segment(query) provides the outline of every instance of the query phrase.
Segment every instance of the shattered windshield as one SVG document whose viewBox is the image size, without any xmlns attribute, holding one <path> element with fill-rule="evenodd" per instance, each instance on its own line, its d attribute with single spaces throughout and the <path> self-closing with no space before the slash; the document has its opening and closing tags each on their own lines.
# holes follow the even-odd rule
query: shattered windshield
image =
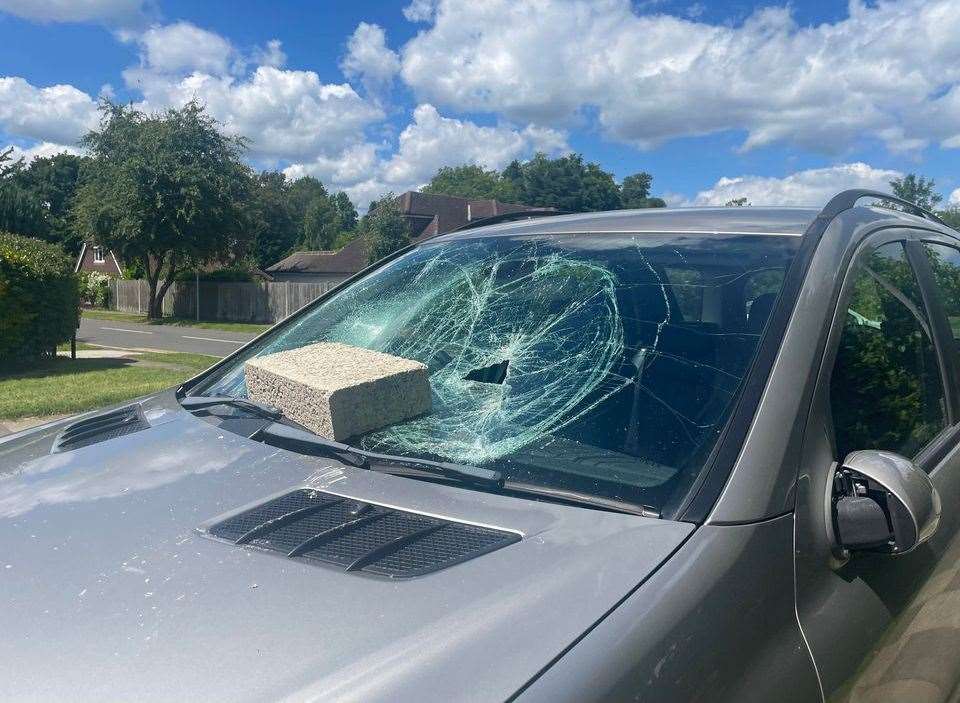
<svg viewBox="0 0 960 703">
<path fill-rule="evenodd" d="M 267 337 L 203 387 L 206 394 L 246 396 L 242 360 L 323 341 L 339 342 L 418 361 L 428 366 L 433 405 L 429 414 L 348 440 L 350 444 L 375 451 L 500 469 L 508 479 L 574 490 L 660 507 L 686 490 L 701 469 L 726 420 L 798 241 L 796 237 L 760 235 L 572 235 L 460 237 L 422 245 L 366 276 Z"/>
</svg>

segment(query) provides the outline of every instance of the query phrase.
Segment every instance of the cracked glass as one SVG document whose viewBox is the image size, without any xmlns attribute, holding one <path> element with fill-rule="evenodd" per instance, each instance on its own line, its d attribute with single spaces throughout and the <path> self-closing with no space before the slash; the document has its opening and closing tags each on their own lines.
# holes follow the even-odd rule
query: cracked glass
<svg viewBox="0 0 960 703">
<path fill-rule="evenodd" d="M 799 239 L 780 235 L 649 235 L 567 234 L 446 238 L 417 247 L 335 294 L 298 318 L 279 327 L 205 385 L 204 393 L 245 396 L 242 360 L 323 341 L 335 341 L 419 361 L 428 366 L 434 406 L 427 415 L 348 440 L 350 444 L 377 451 L 497 468 L 508 478 L 660 507 L 685 491 L 702 468 L 730 412 Z"/>
</svg>

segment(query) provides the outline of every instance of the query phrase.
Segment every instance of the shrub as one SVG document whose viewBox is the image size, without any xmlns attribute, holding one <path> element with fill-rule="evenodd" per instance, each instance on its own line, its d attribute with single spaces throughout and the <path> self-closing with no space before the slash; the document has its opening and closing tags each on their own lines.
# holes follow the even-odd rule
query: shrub
<svg viewBox="0 0 960 703">
<path fill-rule="evenodd" d="M 99 272 L 80 272 L 78 275 L 78 282 L 81 299 L 83 302 L 95 307 L 105 308 L 108 307 L 110 296 L 110 285 L 111 277 L 106 274 Z"/>
<path fill-rule="evenodd" d="M 79 297 L 77 279 L 73 272 L 72 260 L 59 246 L 35 239 L 7 233 L 0 233 L 0 371 L 5 371 L 41 358 L 54 356 L 57 345 L 71 338 L 76 328 L 79 316 Z"/>
</svg>

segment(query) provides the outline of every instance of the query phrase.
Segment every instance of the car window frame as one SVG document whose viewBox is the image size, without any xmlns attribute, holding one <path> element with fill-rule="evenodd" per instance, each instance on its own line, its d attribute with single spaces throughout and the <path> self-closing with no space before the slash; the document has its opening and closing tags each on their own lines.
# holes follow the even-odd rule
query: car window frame
<svg viewBox="0 0 960 703">
<path fill-rule="evenodd" d="M 830 392 L 830 386 L 842 335 L 846 321 L 847 308 L 853 292 L 857 267 L 870 251 L 886 244 L 897 242 L 903 242 L 905 257 L 915 275 L 931 330 L 931 337 L 937 359 L 946 412 L 946 425 L 912 457 L 908 457 L 929 474 L 955 444 L 960 434 L 960 421 L 957 364 L 945 356 L 944 333 L 951 334 L 945 312 L 936 290 L 931 269 L 921 245 L 921 241 L 938 239 L 935 232 L 899 226 L 893 226 L 874 231 L 861 240 L 846 265 L 833 314 L 829 321 L 829 328 L 818 375 L 815 397 L 822 398 L 821 416 L 826 423 L 832 452 L 836 462 L 842 462 L 844 457 L 839 457 Z"/>
</svg>

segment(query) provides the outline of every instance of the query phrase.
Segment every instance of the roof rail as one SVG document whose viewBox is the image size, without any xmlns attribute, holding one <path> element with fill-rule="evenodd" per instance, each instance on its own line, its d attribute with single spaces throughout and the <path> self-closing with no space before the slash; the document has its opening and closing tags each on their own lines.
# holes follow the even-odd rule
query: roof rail
<svg viewBox="0 0 960 703">
<path fill-rule="evenodd" d="M 866 189 L 850 189 L 841 192 L 832 198 L 821 211 L 820 216 L 831 219 L 841 212 L 854 207 L 859 200 L 868 197 L 896 203 L 903 206 L 914 214 L 942 225 L 949 226 L 942 219 L 935 214 L 905 199 L 878 191 Z"/>
<path fill-rule="evenodd" d="M 451 232 L 457 232 L 510 221 L 569 214 L 568 212 L 551 208 L 540 208 L 536 209 L 526 210 L 504 213 L 468 222 L 460 227 L 451 230 Z"/>
</svg>

